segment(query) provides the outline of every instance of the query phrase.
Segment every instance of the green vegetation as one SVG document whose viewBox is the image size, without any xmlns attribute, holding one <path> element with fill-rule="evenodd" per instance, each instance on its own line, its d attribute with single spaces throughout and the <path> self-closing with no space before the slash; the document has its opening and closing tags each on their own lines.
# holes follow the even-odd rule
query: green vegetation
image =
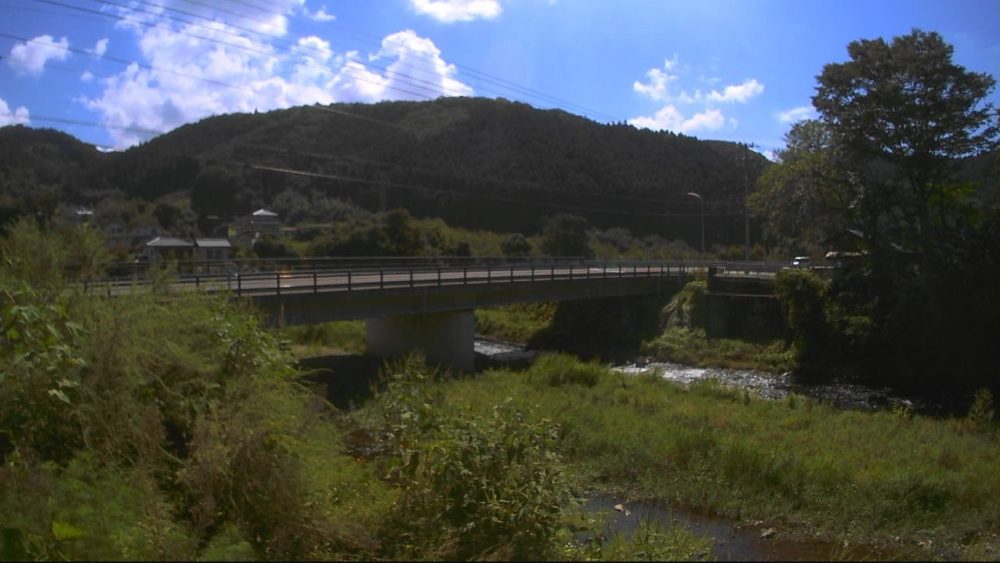
<svg viewBox="0 0 1000 563">
<path fill-rule="evenodd" d="M 281 330 L 280 337 L 289 342 L 293 357 L 306 357 L 339 354 L 361 354 L 366 350 L 364 321 L 335 321 L 321 324 L 291 326 Z"/>
<path fill-rule="evenodd" d="M 643 342 L 639 352 L 656 360 L 696 366 L 741 369 L 755 369 L 779 373 L 794 369 L 797 365 L 794 347 L 780 339 L 760 342 L 726 338 L 709 338 L 706 333 L 706 306 L 707 284 L 705 280 L 697 279 L 686 284 L 661 311 L 660 321 L 661 333 Z"/>
<path fill-rule="evenodd" d="M 0 135 L 0 218 L 5 235 L 0 244 L 0 549 L 3 559 L 696 559 L 706 557 L 710 542 L 686 530 L 643 522 L 631 537 L 602 538 L 600 516 L 583 511 L 579 500 L 592 493 L 665 501 L 675 507 L 770 529 L 788 539 L 873 547 L 880 558 L 996 558 L 1000 550 L 1000 430 L 995 415 L 999 216 L 996 197 L 997 113 L 985 100 L 995 81 L 957 66 L 939 35 L 917 31 L 897 39 L 852 42 L 849 62 L 824 67 L 814 100 L 820 119 L 795 125 L 778 163 L 763 174 L 752 204 L 773 234 L 752 256 L 795 251 L 819 254 L 828 243 L 858 250 L 857 259 L 825 279 L 802 269 L 780 272 L 775 285 L 788 328 L 785 340 L 753 343 L 706 337 L 705 282 L 691 281 L 667 305 L 655 298 L 505 307 L 477 312 L 477 329 L 484 334 L 577 353 L 542 354 L 526 371 L 496 369 L 465 379 L 429 369 L 417 356 L 385 364 L 370 401 L 345 413 L 333 407 L 290 365 L 303 354 L 358 353 L 364 346 L 360 321 L 265 331 L 252 312 L 220 296 L 169 294 L 170 268 L 155 270 L 151 292 L 110 298 L 91 294 L 78 282 L 106 270 L 110 253 L 97 231 L 56 220 L 57 202 L 101 203 L 95 213 L 123 224 L 205 232 L 209 214 L 232 215 L 274 203 L 306 226 L 294 235 L 264 241 L 262 254 L 501 255 L 576 254 L 606 258 L 697 257 L 682 240 L 697 240 L 694 222 L 636 219 L 631 231 L 613 223 L 618 213 L 644 212 L 650 199 L 696 187 L 720 210 L 741 209 L 739 146 L 609 125 L 500 100 L 448 99 L 351 107 L 353 112 L 400 126 L 386 130 L 308 108 L 210 118 L 118 155 L 101 155 L 64 135 L 9 126 Z M 941 383 L 967 391 L 972 403 L 963 416 L 931 419 L 903 406 L 880 412 L 841 411 L 796 394 L 774 402 L 709 381 L 682 388 L 657 376 L 616 373 L 592 358 L 637 351 L 690 364 L 836 373 L 845 370 L 911 387 Z M 710 228 L 718 257 L 740 258 L 741 222 L 719 219 Z M 243 161 L 311 171 L 292 177 L 242 166 Z M 582 216 L 550 215 L 554 203 L 599 210 Z M 746 172 L 756 177 L 765 164 L 756 158 Z"/>
<path fill-rule="evenodd" d="M 531 422 L 546 417 L 560 427 L 562 458 L 594 489 L 630 496 L 669 500 L 683 507 L 746 522 L 762 521 L 785 537 L 875 545 L 889 558 L 920 558 L 948 553 L 961 558 L 987 554 L 998 546 L 993 532 L 1000 521 L 1000 483 L 994 470 L 1000 459 L 996 422 L 976 431 L 964 419 L 936 420 L 906 413 L 838 411 L 801 396 L 782 401 L 765 400 L 709 382 L 684 388 L 653 376 L 628 376 L 582 364 L 570 369 L 565 360 L 542 357 L 528 372 L 493 371 L 476 378 L 441 383 L 442 408 L 470 414 L 488 409 L 501 397 L 510 397 L 510 404 L 532 413 Z M 556 375 L 574 371 L 589 375 L 575 381 Z M 927 552 L 917 544 L 934 546 Z M 563 382 L 553 388 L 550 379 Z"/>
<path fill-rule="evenodd" d="M 550 324 L 555 313 L 556 303 L 542 303 L 540 304 L 516 304 L 507 306 L 477 309 L 474 311 L 475 319 L 475 329 L 478 334 L 502 340 L 521 343 L 525 343 Z"/>
<path fill-rule="evenodd" d="M 788 280 L 790 313 L 803 369 L 815 372 L 850 371 L 865 379 L 940 394 L 942 386 L 969 394 L 979 386 L 997 387 L 996 336 L 1000 330 L 996 289 L 1000 283 L 1000 213 L 997 197 L 997 148 L 1000 141 L 1000 115 L 989 100 L 996 80 L 987 74 L 971 72 L 952 61 L 953 50 L 937 33 L 916 30 L 888 41 L 882 38 L 850 42 L 847 61 L 824 66 L 813 101 L 819 119 L 796 124 L 787 135 L 787 147 L 779 153 L 779 163 L 763 174 L 749 203 L 767 223 L 773 236 L 768 244 L 793 250 L 813 250 L 822 245 L 859 252 L 857 260 L 841 269 L 826 288 L 802 279 Z"/>
<path fill-rule="evenodd" d="M 578 500 L 596 491 L 628 499 L 660 499 L 678 507 L 769 526 L 786 538 L 871 544 L 892 558 L 987 557 L 999 547 L 992 532 L 1000 521 L 998 430 L 992 396 L 984 390 L 965 419 L 933 420 L 903 409 L 881 413 L 841 412 L 802 397 L 770 402 L 708 382 L 683 388 L 652 375 L 630 376 L 563 354 L 544 354 L 526 371 L 495 370 L 464 379 L 428 369 L 418 357 L 385 364 L 373 399 L 351 412 L 338 411 L 300 383 L 277 339 L 262 329 L 252 314 L 222 299 L 198 295 L 164 295 L 165 285 L 150 294 L 106 298 L 87 294 L 69 281 L 36 285 L 31 280 L 57 280 L 67 264 L 61 241 L 29 222 L 21 222 L 2 243 L 0 367 L 0 513 L 4 559 L 658 559 L 706 558 L 710 541 L 681 528 L 665 530 L 646 521 L 629 537 L 601 538 L 601 515 L 582 512 Z M 289 333 L 302 341 L 330 344 L 352 325 Z"/>
<path fill-rule="evenodd" d="M 642 353 L 656 360 L 703 367 L 714 367 L 738 369 L 752 369 L 780 373 L 792 370 L 796 365 L 792 353 L 787 345 L 780 340 L 762 344 L 735 339 L 719 338 L 708 338 L 702 328 L 673 327 L 666 330 L 659 336 L 643 343 Z"/>
</svg>

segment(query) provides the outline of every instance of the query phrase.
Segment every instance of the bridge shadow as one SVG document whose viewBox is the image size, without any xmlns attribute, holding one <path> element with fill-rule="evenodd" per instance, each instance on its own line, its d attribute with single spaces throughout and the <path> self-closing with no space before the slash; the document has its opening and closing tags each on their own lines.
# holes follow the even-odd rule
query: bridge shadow
<svg viewBox="0 0 1000 563">
<path fill-rule="evenodd" d="M 380 370 L 385 361 L 370 354 L 342 354 L 301 358 L 294 365 L 302 373 L 301 382 L 321 392 L 327 401 L 342 410 L 352 410 L 361 406 L 373 397 L 378 386 Z M 475 357 L 475 367 L 472 375 L 493 368 L 526 369 L 532 362 L 534 354 L 525 352 L 489 355 L 476 352 Z"/>
</svg>

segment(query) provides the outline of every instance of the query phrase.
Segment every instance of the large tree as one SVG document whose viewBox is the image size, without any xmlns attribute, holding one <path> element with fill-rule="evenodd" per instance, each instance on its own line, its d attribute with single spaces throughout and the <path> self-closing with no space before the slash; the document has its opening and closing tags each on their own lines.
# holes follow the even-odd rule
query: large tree
<svg viewBox="0 0 1000 563">
<path fill-rule="evenodd" d="M 860 228 L 855 223 L 845 220 L 851 199 L 849 192 L 843 189 L 847 185 L 836 163 L 836 152 L 833 146 L 829 129 L 824 123 L 816 120 L 806 120 L 795 124 L 785 136 L 786 147 L 776 153 L 777 166 L 770 166 L 757 181 L 757 189 L 750 195 L 749 204 L 755 214 L 764 218 L 768 227 L 770 242 L 788 253 L 799 253 L 809 248 L 825 246 L 839 233 L 852 228 Z"/>
<path fill-rule="evenodd" d="M 888 224 L 889 234 L 902 236 L 902 242 L 925 254 L 931 249 L 937 227 L 958 195 L 951 187 L 952 174 L 961 160 L 996 148 L 999 135 L 997 111 L 985 100 L 996 82 L 988 74 L 971 72 L 952 61 L 953 50 L 937 33 L 913 30 L 910 34 L 894 38 L 890 44 L 883 39 L 853 41 L 848 47 L 850 62 L 827 64 L 818 78 L 819 84 L 812 101 L 843 155 L 861 199 L 858 204 L 879 217 L 873 228 Z M 873 233 L 866 233 L 871 243 L 877 245 L 886 238 Z"/>
<path fill-rule="evenodd" d="M 968 174 L 969 166 L 983 157 L 996 159 L 998 139 L 998 114 L 988 99 L 996 81 L 991 76 L 966 70 L 952 61 L 952 48 L 937 34 L 916 30 L 889 42 L 882 39 L 854 41 L 848 47 L 850 61 L 825 65 L 813 101 L 819 119 L 796 124 L 787 136 L 788 146 L 779 153 L 779 163 L 761 177 L 752 204 L 777 233 L 793 243 L 851 239 L 856 234 L 868 257 L 837 273 L 830 287 L 828 309 L 830 327 L 817 348 L 827 351 L 816 367 L 841 367 L 845 360 L 854 360 L 864 375 L 906 385 L 976 386 L 996 378 L 995 340 L 1000 321 L 997 302 L 1000 215 L 993 197 L 981 197 L 997 183 L 981 174 L 978 186 Z M 836 350 L 850 349 L 850 357 L 838 357 Z"/>
</svg>

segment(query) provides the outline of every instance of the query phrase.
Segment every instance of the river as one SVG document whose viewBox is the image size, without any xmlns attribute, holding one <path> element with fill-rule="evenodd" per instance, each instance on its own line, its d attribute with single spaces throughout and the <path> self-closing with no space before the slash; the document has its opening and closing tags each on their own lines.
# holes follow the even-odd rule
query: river
<svg viewBox="0 0 1000 563">
<path fill-rule="evenodd" d="M 665 379 L 684 385 L 713 379 L 726 386 L 741 390 L 745 389 L 762 398 L 780 400 L 792 394 L 809 397 L 842 409 L 873 410 L 905 406 L 921 412 L 929 407 L 916 400 L 895 395 L 889 389 L 872 387 L 850 383 L 802 383 L 794 381 L 790 374 L 778 374 L 755 370 L 692 367 L 668 362 L 650 362 L 638 360 L 630 363 L 612 366 L 613 370 L 629 374 L 656 372 Z M 528 364 L 537 353 L 517 344 L 481 338 L 476 338 L 475 345 L 477 360 L 484 365 Z"/>
</svg>

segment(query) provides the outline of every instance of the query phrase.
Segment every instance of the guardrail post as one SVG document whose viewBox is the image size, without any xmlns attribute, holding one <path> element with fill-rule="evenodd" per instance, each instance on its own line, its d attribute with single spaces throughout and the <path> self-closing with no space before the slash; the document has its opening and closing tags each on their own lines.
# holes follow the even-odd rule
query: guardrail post
<svg viewBox="0 0 1000 563">
<path fill-rule="evenodd" d="M 511 265 L 510 270 L 510 282 L 513 283 L 514 281 L 514 267 L 515 266 Z"/>
<path fill-rule="evenodd" d="M 238 273 L 236 274 L 237 278 L 237 295 L 241 297 L 241 291 L 242 279 L 239 275 Z"/>
<path fill-rule="evenodd" d="M 348 270 L 348 282 L 347 287 L 348 285 L 348 291 L 352 291 L 352 271 Z"/>
<path fill-rule="evenodd" d="M 379 286 L 380 290 L 385 288 L 384 287 L 384 270 L 380 268 L 379 273 Z"/>
<path fill-rule="evenodd" d="M 437 271 L 437 285 L 440 286 L 441 286 L 441 268 L 442 267 L 438 266 Z"/>
<path fill-rule="evenodd" d="M 533 262 L 530 266 L 530 279 L 532 283 L 535 281 L 535 266 Z"/>
<path fill-rule="evenodd" d="M 196 289 L 200 289 L 200 276 L 196 275 L 195 277 L 195 281 Z"/>
<path fill-rule="evenodd" d="M 276 292 L 279 297 L 281 293 L 280 280 L 280 273 L 276 271 L 275 275 L 276 283 Z"/>
<path fill-rule="evenodd" d="M 410 288 L 414 288 L 414 280 L 412 266 L 409 272 L 409 284 Z"/>
<path fill-rule="evenodd" d="M 467 284 L 467 272 L 468 268 L 467 266 L 463 266 L 463 276 L 462 281 L 463 279 L 463 284 Z"/>
<path fill-rule="evenodd" d="M 569 266 L 569 279 L 572 280 L 573 280 L 573 266 L 572 262 Z"/>
<path fill-rule="evenodd" d="M 491 267 L 488 263 L 487 266 L 487 272 L 488 274 L 487 281 L 489 285 L 491 282 Z"/>
<path fill-rule="evenodd" d="M 317 275 L 316 270 L 312 272 L 313 283 L 313 287 L 314 293 L 317 293 L 318 291 Z"/>
</svg>

